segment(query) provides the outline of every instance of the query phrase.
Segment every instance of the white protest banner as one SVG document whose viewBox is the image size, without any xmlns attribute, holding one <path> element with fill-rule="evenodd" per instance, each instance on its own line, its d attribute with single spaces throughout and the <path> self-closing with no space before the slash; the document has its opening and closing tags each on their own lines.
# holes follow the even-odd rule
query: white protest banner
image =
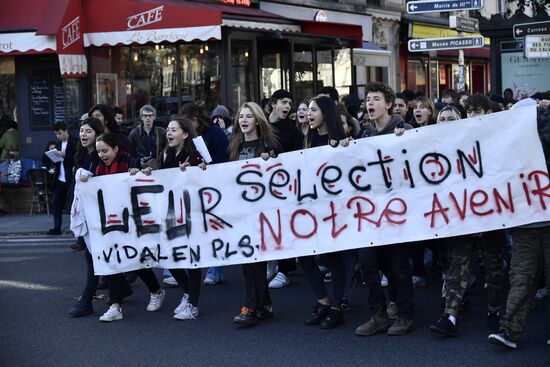
<svg viewBox="0 0 550 367">
<path fill-rule="evenodd" d="M 183 173 L 178 168 L 154 171 L 152 176 L 121 174 L 93 178 L 80 185 L 96 274 L 109 274 L 146 267 L 185 268 L 218 266 L 301 256 L 355 248 L 453 236 L 511 227 L 528 223 L 550 220 L 547 202 L 550 195 L 550 181 L 537 131 L 535 107 L 526 107 L 465 120 L 410 130 L 400 137 L 392 135 L 355 140 L 347 147 L 322 147 L 284 154 L 267 161 L 256 159 L 209 166 L 204 172 L 193 166 Z"/>
</svg>

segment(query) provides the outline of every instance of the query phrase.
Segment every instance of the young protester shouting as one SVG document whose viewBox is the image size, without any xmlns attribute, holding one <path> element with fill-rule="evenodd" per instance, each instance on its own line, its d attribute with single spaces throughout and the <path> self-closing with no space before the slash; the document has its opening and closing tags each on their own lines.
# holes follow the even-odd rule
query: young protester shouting
<svg viewBox="0 0 550 367">
<path fill-rule="evenodd" d="M 362 336 L 369 336 L 381 331 L 386 331 L 390 335 L 402 335 L 411 331 L 414 327 L 413 315 L 414 311 L 414 299 L 411 270 L 408 263 L 409 253 L 408 245 L 395 244 L 377 247 L 370 247 L 359 249 L 359 262 L 369 292 L 368 303 L 372 315 L 368 322 L 356 328 L 355 334 Z M 364 138 L 372 136 L 395 133 L 399 130 L 412 128 L 397 114 L 390 115 L 395 99 L 395 93 L 389 86 L 378 82 L 372 82 L 366 86 L 367 96 L 367 111 L 371 122 L 369 126 L 363 133 Z M 380 271 L 384 272 L 388 279 L 390 288 L 394 287 L 397 310 L 397 319 L 393 322 L 388 315 L 385 295 L 382 288 Z"/>
<path fill-rule="evenodd" d="M 202 137 L 211 156 L 212 160 L 211 164 L 223 163 L 227 161 L 227 155 L 228 139 L 226 133 L 219 123 L 215 123 L 201 106 L 191 103 L 183 106 L 180 110 L 180 115 L 185 118 L 190 120 L 192 123 L 197 135 Z M 206 276 L 204 280 L 204 284 L 210 285 L 221 284 L 224 280 L 224 276 L 223 267 L 212 267 L 207 270 Z M 229 111 L 223 106 L 227 110 L 223 113 L 229 116 Z M 220 113 L 215 111 L 213 117 Z M 221 106 L 218 106 L 217 110 L 220 110 Z"/>
<path fill-rule="evenodd" d="M 341 307 L 344 296 L 345 286 L 345 254 L 354 252 L 354 250 L 347 250 L 321 255 L 322 261 L 330 268 L 332 275 L 332 297 L 329 298 L 324 281 L 314 256 L 306 256 L 299 258 L 299 262 L 303 269 L 318 300 L 310 317 L 305 321 L 306 325 L 318 325 L 322 328 L 329 329 L 342 325 L 344 321 Z M 341 119 L 337 113 L 335 104 L 329 97 L 323 96 L 313 97 L 309 104 L 308 117 L 310 129 L 304 141 L 304 148 L 309 148 L 330 145 L 334 147 L 340 145 L 347 146 L 349 141 L 344 132 Z"/>
<path fill-rule="evenodd" d="M 132 167 L 134 164 L 131 157 L 126 151 L 122 149 L 118 134 L 110 133 L 106 133 L 96 138 L 96 148 L 100 161 L 95 170 L 95 176 L 99 176 L 112 174 L 129 172 L 132 168 L 134 174 L 138 171 L 138 167 Z M 100 321 L 109 322 L 123 319 L 121 304 L 124 297 L 123 288 L 126 281 L 123 273 L 119 273 L 106 276 L 109 291 L 110 307 L 99 319 Z M 147 307 L 147 311 L 156 311 L 160 309 L 166 292 L 161 288 L 152 268 L 135 270 L 137 275 L 146 285 L 151 294 L 149 303 Z M 90 176 L 84 175 L 80 175 L 80 182 L 86 182 Z"/>
<path fill-rule="evenodd" d="M 254 102 L 245 102 L 237 112 L 238 122 L 235 126 L 232 139 L 229 145 L 229 160 L 233 161 L 250 159 L 261 157 L 266 160 L 280 150 L 278 140 L 273 128 L 267 121 L 261 107 Z M 243 325 L 253 325 L 260 319 L 267 318 L 273 316 L 272 304 L 266 278 L 267 262 L 257 262 L 242 265 L 246 291 L 245 301 L 240 313 L 234 319 L 235 323 Z"/>
<path fill-rule="evenodd" d="M 435 124 L 437 115 L 437 111 L 433 102 L 430 98 L 423 96 L 416 98 L 413 102 L 413 111 L 414 121 L 413 126 L 418 127 L 426 126 Z"/>
<path fill-rule="evenodd" d="M 277 135 L 283 153 L 299 150 L 303 148 L 303 136 L 296 126 L 296 122 L 289 117 L 292 109 L 293 97 L 289 91 L 282 89 L 274 91 L 270 98 L 271 111 L 269 115 L 268 120 L 272 128 Z M 269 267 L 275 270 L 269 272 L 276 274 L 269 284 L 269 288 L 282 288 L 290 284 L 288 277 L 288 273 L 296 269 L 296 263 L 294 258 L 277 261 L 278 266 Z"/>
<path fill-rule="evenodd" d="M 75 168 L 77 172 L 80 168 L 93 175 L 100 160 L 96 150 L 96 140 L 103 132 L 103 125 L 99 119 L 91 117 L 85 119 L 81 124 L 79 134 L 80 139 L 77 146 L 75 157 Z M 88 315 L 93 313 L 92 301 L 99 281 L 99 276 L 95 276 L 92 257 L 87 247 L 84 247 L 87 270 L 86 284 L 78 302 L 69 310 L 69 315 L 76 317 Z"/>
<path fill-rule="evenodd" d="M 159 169 L 175 168 L 179 167 L 183 171 L 190 166 L 198 166 L 205 170 L 206 165 L 194 145 L 193 140 L 197 135 L 192 122 L 184 117 L 178 116 L 169 121 L 166 131 L 166 137 L 169 145 L 160 158 L 160 162 Z M 198 306 L 201 284 L 201 269 L 168 269 L 179 286 L 183 289 L 184 293 L 180 303 L 174 310 L 174 319 L 181 320 L 189 320 L 196 319 L 199 314 Z M 150 175 L 152 171 L 151 166 L 142 170 L 143 174 Z"/>
</svg>

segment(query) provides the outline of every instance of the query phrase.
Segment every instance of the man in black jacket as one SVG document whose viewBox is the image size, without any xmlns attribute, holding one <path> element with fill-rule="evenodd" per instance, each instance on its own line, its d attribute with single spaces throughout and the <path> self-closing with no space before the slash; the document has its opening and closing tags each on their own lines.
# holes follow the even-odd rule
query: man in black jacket
<svg viewBox="0 0 550 367">
<path fill-rule="evenodd" d="M 140 116 L 142 120 L 142 124 L 132 129 L 129 135 L 129 139 L 135 150 L 135 158 L 139 159 L 142 165 L 146 164 L 151 159 L 155 160 L 159 159 L 162 152 L 165 146 L 166 133 L 164 128 L 158 127 L 154 127 L 154 121 L 156 117 L 156 109 L 150 105 L 143 105 L 140 110 Z"/>
<path fill-rule="evenodd" d="M 62 226 L 62 214 L 73 179 L 73 174 L 74 158 L 76 151 L 77 140 L 69 135 L 68 129 L 65 123 L 55 123 L 54 130 L 56 136 L 59 141 L 56 145 L 57 155 L 64 159 L 55 164 L 54 183 L 52 193 L 52 209 L 54 220 L 54 227 L 47 232 L 48 235 L 60 235 Z"/>
</svg>

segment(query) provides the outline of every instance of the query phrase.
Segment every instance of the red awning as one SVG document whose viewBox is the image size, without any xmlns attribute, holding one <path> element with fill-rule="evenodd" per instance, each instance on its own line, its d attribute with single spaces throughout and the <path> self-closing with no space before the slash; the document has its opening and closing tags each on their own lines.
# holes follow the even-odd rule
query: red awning
<svg viewBox="0 0 550 367">
<path fill-rule="evenodd" d="M 46 11 L 48 4 L 48 0 L 17 0 L 15 1 L 2 1 L 0 7 L 0 39 L 0 54 L 8 54 L 12 55 L 40 53 L 52 53 L 56 51 L 55 36 L 56 30 L 50 34 L 42 35 L 37 34 L 38 27 Z"/>
<path fill-rule="evenodd" d="M 192 5 L 190 2 L 173 2 L 148 0 L 144 1 L 128 0 L 95 0 L 86 2 L 84 13 L 86 17 L 86 33 L 84 39 L 84 46 L 123 45 L 153 43 L 200 40 L 221 39 L 221 12 Z"/>
<path fill-rule="evenodd" d="M 81 0 L 50 0 L 50 2 L 56 2 L 60 5 L 65 5 L 63 16 L 60 23 L 57 27 L 57 52 L 59 56 L 60 69 L 62 77 L 85 77 L 87 74 L 87 60 L 84 52 L 83 33 L 82 5 Z"/>
<path fill-rule="evenodd" d="M 81 20 L 81 0 L 18 0 L 3 3 L 0 9 L 0 30 L 6 33 L 0 34 L 0 53 L 13 54 L 51 53 L 56 52 L 59 56 L 60 70 L 62 77 L 78 77 L 85 76 L 87 71 L 87 63 L 84 53 Z"/>
<path fill-rule="evenodd" d="M 301 27 L 302 33 L 344 38 L 353 38 L 356 42 L 356 47 L 362 47 L 362 27 L 358 25 L 354 25 L 329 22 L 324 22 L 301 20 L 297 20 Z"/>
</svg>

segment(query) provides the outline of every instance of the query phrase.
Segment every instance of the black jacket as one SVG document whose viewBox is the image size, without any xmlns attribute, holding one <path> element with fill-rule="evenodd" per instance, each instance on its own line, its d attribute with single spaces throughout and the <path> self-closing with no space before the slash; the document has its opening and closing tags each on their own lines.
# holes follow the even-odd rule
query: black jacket
<svg viewBox="0 0 550 367">
<path fill-rule="evenodd" d="M 74 160 L 78 141 L 75 137 L 69 136 L 66 147 L 64 160 L 55 164 L 55 171 L 54 176 L 57 181 L 60 171 L 61 164 L 63 164 L 65 172 L 65 181 L 67 184 L 71 184 L 74 178 L 73 175 Z M 63 143 L 59 140 L 56 144 L 56 150 L 60 151 Z"/>
</svg>

